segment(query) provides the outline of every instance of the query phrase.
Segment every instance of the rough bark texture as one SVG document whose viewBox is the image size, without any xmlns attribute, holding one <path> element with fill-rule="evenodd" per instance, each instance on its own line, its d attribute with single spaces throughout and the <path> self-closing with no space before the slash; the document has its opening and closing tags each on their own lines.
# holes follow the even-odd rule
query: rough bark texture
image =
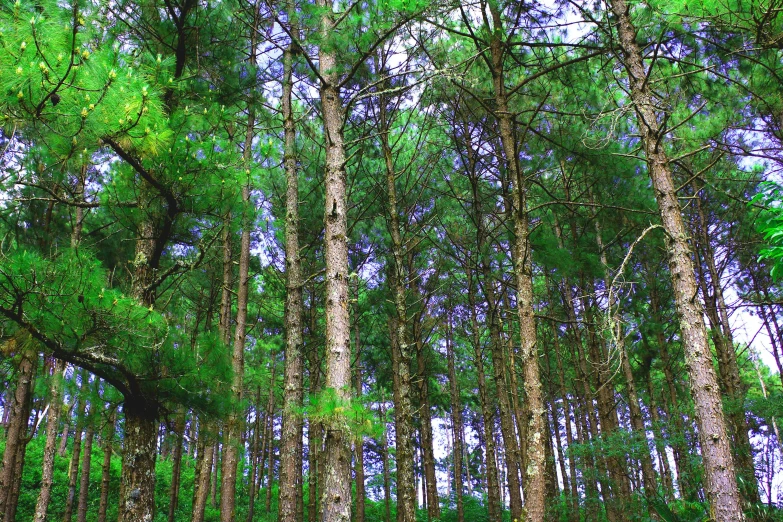
<svg viewBox="0 0 783 522">
<path fill-rule="evenodd" d="M 286 258 L 285 352 L 284 381 L 280 459 L 279 516 L 280 520 L 295 520 L 301 492 L 297 482 L 301 471 L 301 461 L 298 454 L 302 419 L 300 412 L 303 400 L 303 328 L 302 323 L 303 297 L 301 267 L 299 251 L 299 190 L 295 143 L 296 136 L 292 103 L 293 69 L 298 44 L 292 40 L 284 51 L 283 58 L 282 107 L 284 131 L 284 164 L 286 180 L 285 254 Z M 293 34 L 297 34 L 297 28 L 292 26 L 288 30 Z M 290 13 L 294 9 L 289 1 L 286 7 Z"/>
<path fill-rule="evenodd" d="M 194 492 L 193 497 L 191 522 L 203 522 L 207 503 L 210 491 L 211 473 L 213 462 L 213 438 L 214 436 L 208 423 L 201 421 L 198 434 L 197 452 L 196 475 L 194 481 Z"/>
<path fill-rule="evenodd" d="M 687 235 L 668 159 L 661 144 L 665 139 L 664 129 L 660 125 L 655 101 L 648 83 L 648 73 L 643 65 L 642 54 L 636 39 L 636 30 L 631 21 L 629 7 L 625 0 L 611 0 L 612 11 L 617 18 L 617 28 L 623 63 L 628 75 L 642 142 L 666 237 L 667 251 L 685 355 L 705 472 L 705 489 L 710 506 L 711 515 L 719 522 L 735 522 L 744 520 L 731 451 L 717 380 L 712 363 L 694 269 Z"/>
<path fill-rule="evenodd" d="M 33 385 L 37 354 L 33 352 L 27 347 L 25 339 L 13 339 L 9 341 L 21 349 L 16 386 L 10 406 L 10 413 L 4 449 L 2 473 L 0 477 L 0 512 L 7 521 L 9 512 L 16 511 L 11 493 L 14 488 L 15 482 L 21 480 L 21 475 L 16 476 L 17 463 L 20 453 L 20 449 L 25 445 L 29 419 Z M 12 354 L 16 349 L 12 348 L 7 351 Z"/>
<path fill-rule="evenodd" d="M 339 84 L 337 54 L 331 42 L 335 25 L 331 2 L 327 0 L 317 0 L 318 7 L 322 10 L 320 30 L 323 43 L 319 48 L 320 96 L 326 148 L 324 185 L 325 197 L 325 278 L 326 294 L 325 305 L 326 327 L 326 376 L 325 389 L 347 403 L 350 399 L 350 330 L 348 308 L 348 256 L 345 154 L 343 136 L 344 116 Z M 325 431 L 324 479 L 321 502 L 324 522 L 348 522 L 351 517 L 350 437 L 344 417 L 337 412 L 324 423 Z"/>
<path fill-rule="evenodd" d="M 517 288 L 517 306 L 520 324 L 520 361 L 523 371 L 523 387 L 527 403 L 527 414 L 526 467 L 524 471 L 525 495 L 525 520 L 537 522 L 544 521 L 546 484 L 545 475 L 545 415 L 537 355 L 537 334 L 533 306 L 534 302 L 532 272 L 532 258 L 528 236 L 529 230 L 526 202 L 527 187 L 520 170 L 512 115 L 509 110 L 504 81 L 504 69 L 505 49 L 502 41 L 503 29 L 500 13 L 496 5 L 490 4 L 493 26 L 492 37 L 490 41 L 491 70 L 496 108 L 495 113 L 506 167 L 513 186 L 513 223 L 515 236 L 512 251 L 512 257 Z M 519 457 L 513 453 L 516 443 L 505 440 L 512 430 L 509 425 L 503 430 L 506 446 L 512 450 L 512 462 Z M 522 512 L 515 513 L 516 498 L 512 490 L 512 518 L 521 518 Z M 509 475 L 516 472 L 512 463 Z M 509 487 L 515 481 L 509 480 Z M 508 412 L 505 423 L 509 422 Z"/>
<path fill-rule="evenodd" d="M 125 423 L 125 442 L 123 454 L 121 485 L 122 493 L 119 522 L 151 522 L 154 518 L 155 467 L 157 434 L 158 432 L 157 409 L 155 405 L 133 400 L 126 398 L 124 403 Z"/>
<path fill-rule="evenodd" d="M 177 414 L 174 428 L 175 444 L 172 460 L 171 482 L 169 494 L 168 522 L 174 522 L 179 500 L 179 495 L 183 449 L 185 425 L 185 412 L 183 411 Z"/>
<path fill-rule="evenodd" d="M 56 446 L 57 429 L 62 405 L 62 398 L 63 376 L 66 365 L 64 361 L 58 359 L 55 364 L 54 372 L 51 378 L 49 402 L 49 410 L 46 427 L 46 438 L 43 456 L 42 480 L 36 504 L 33 522 L 44 522 L 51 496 Z"/>
</svg>

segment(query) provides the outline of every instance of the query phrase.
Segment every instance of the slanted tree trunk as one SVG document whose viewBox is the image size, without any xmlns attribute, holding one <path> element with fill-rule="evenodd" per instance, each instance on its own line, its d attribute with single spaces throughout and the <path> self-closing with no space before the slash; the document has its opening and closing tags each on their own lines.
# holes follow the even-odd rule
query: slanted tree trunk
<svg viewBox="0 0 783 522">
<path fill-rule="evenodd" d="M 490 4 L 493 27 L 490 43 L 491 69 L 496 110 L 495 111 L 505 164 L 513 186 L 513 209 L 508 209 L 513 215 L 514 239 L 512 258 L 517 289 L 517 305 L 522 344 L 520 348 L 520 361 L 523 371 L 523 387 L 527 404 L 527 432 L 525 482 L 526 489 L 525 502 L 525 519 L 535 522 L 543 522 L 545 513 L 545 418 L 546 412 L 543 401 L 542 387 L 539 373 L 536 324 L 535 325 L 532 265 L 527 207 L 527 186 L 520 169 L 512 114 L 509 110 L 504 77 L 505 46 L 502 41 L 503 29 L 500 12 L 497 4 Z M 514 513 L 512 505 L 512 518 L 520 518 L 522 512 Z M 517 444 L 506 441 L 507 447 L 513 449 Z"/>
<path fill-rule="evenodd" d="M 683 345 L 694 405 L 705 474 L 705 489 L 710 506 L 711 515 L 719 522 L 737 522 L 745 519 L 742 509 L 717 380 L 713 366 L 703 318 L 703 309 L 698 297 L 698 289 L 687 235 L 668 158 L 665 151 L 666 131 L 661 125 L 655 99 L 648 82 L 648 75 L 626 0 L 610 0 L 611 8 L 617 20 L 618 44 L 622 55 L 621 62 L 627 71 L 642 144 L 646 156 L 649 175 L 652 182 L 663 225 L 677 313 L 680 322 Z"/>
<path fill-rule="evenodd" d="M 42 480 L 36 504 L 33 522 L 45 522 L 51 495 L 56 447 L 57 430 L 62 404 L 62 393 L 64 372 L 66 365 L 65 361 L 58 359 L 55 364 L 54 371 L 51 378 L 49 404 L 49 415 L 46 426 L 46 438 L 43 456 Z"/>
<path fill-rule="evenodd" d="M 17 482 L 21 481 L 21 474 L 17 474 L 18 461 L 26 443 L 27 432 L 31 406 L 37 354 L 30 347 L 27 338 L 15 338 L 6 342 L 15 344 L 5 353 L 15 353 L 19 350 L 19 362 L 16 385 L 12 400 L 8 408 L 10 412 L 3 456 L 2 474 L 0 474 L 0 512 L 8 521 L 12 520 L 8 515 L 15 512 L 16 507 L 12 493 Z"/>
</svg>

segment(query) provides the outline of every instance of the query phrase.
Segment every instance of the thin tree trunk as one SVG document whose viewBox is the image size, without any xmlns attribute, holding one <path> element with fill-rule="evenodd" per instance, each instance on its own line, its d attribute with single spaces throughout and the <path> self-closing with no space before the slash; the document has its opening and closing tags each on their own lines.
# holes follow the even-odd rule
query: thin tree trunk
<svg viewBox="0 0 783 522">
<path fill-rule="evenodd" d="M 77 522 L 86 522 L 87 518 L 90 477 L 92 447 L 95 435 L 94 426 L 94 405 L 92 405 L 84 438 L 84 443 L 81 467 L 81 471 L 78 502 L 77 507 Z"/>
<path fill-rule="evenodd" d="M 657 112 L 656 103 L 648 82 L 648 72 L 645 67 L 626 0 L 609 0 L 612 10 L 617 18 L 618 42 L 622 55 L 622 63 L 628 74 L 640 134 L 664 229 L 677 313 L 680 321 L 683 344 L 696 415 L 696 420 L 705 472 L 705 488 L 712 516 L 719 522 L 737 522 L 745 519 L 742 509 L 717 380 L 713 366 L 704 323 L 702 306 L 697 297 L 698 292 L 687 234 L 664 145 L 666 139 Z"/>
<path fill-rule="evenodd" d="M 181 411 L 177 415 L 174 428 L 176 441 L 174 449 L 169 497 L 168 522 L 174 522 L 179 501 L 179 494 L 181 478 L 181 471 L 183 448 L 185 425 L 185 412 Z"/>
<path fill-rule="evenodd" d="M 70 522 L 72 518 L 74 502 L 76 499 L 76 488 L 79 472 L 83 433 L 86 420 L 87 396 L 87 386 L 89 375 L 86 370 L 82 370 L 81 375 L 80 395 L 76 413 L 77 417 L 74 439 L 69 467 L 69 480 L 66 501 L 65 511 L 63 517 L 63 522 Z"/>
<path fill-rule="evenodd" d="M 406 273 L 404 260 L 406 256 L 402 239 L 396 183 L 396 175 L 388 135 L 387 98 L 381 94 L 379 101 L 379 132 L 386 170 L 388 229 L 391 239 L 392 262 L 390 282 L 393 286 L 392 291 L 396 315 L 395 328 L 395 335 L 397 342 L 397 357 L 393 357 L 393 370 L 398 384 L 394 391 L 395 417 L 395 439 L 397 470 L 397 522 L 413 522 L 415 518 L 416 495 L 413 460 L 413 421 L 411 399 L 411 377 L 410 373 L 411 347 L 409 336 L 406 296 L 406 283 L 410 274 Z"/>
<path fill-rule="evenodd" d="M 98 517 L 98 522 L 106 522 L 111 476 L 111 462 L 113 441 L 115 433 L 116 415 L 116 410 L 112 410 L 109 416 L 108 422 L 102 438 L 103 452 L 101 483 Z"/>
<path fill-rule="evenodd" d="M 248 497 L 249 495 L 248 509 L 246 522 L 253 522 L 255 510 L 255 506 L 256 494 L 258 490 L 257 482 L 259 473 L 259 448 L 261 444 L 260 435 L 262 423 L 261 406 L 261 391 L 260 386 L 256 389 L 255 408 L 255 419 L 253 429 L 253 434 L 252 445 L 250 453 L 251 471 L 248 482 Z"/>
<path fill-rule="evenodd" d="M 494 416 L 488 395 L 480 339 L 480 335 L 476 308 L 474 283 L 470 269 L 468 269 L 469 301 L 474 356 L 481 409 L 483 418 L 483 437 L 485 446 L 486 478 L 489 522 L 500 522 L 502 513 L 496 454 L 493 431 L 494 425 Z"/>
<path fill-rule="evenodd" d="M 360 435 L 354 443 L 356 498 L 355 500 L 356 510 L 354 522 L 364 522 L 365 516 L 365 502 L 366 498 L 365 485 L 364 460 L 364 436 Z M 358 279 L 355 285 L 355 303 L 353 317 L 354 345 L 354 351 L 356 362 L 354 373 L 356 398 L 361 398 L 363 390 L 361 355 L 360 332 L 358 309 L 359 290 Z"/>
<path fill-rule="evenodd" d="M 445 342 L 446 344 L 451 412 L 454 468 L 453 470 L 457 516 L 457 522 L 465 522 L 463 497 L 464 491 L 462 472 L 462 464 L 463 444 L 462 435 L 463 431 L 462 422 L 461 402 L 456 373 L 455 357 L 453 343 L 452 313 L 450 308 L 447 312 L 447 329 Z"/>
<path fill-rule="evenodd" d="M 42 480 L 36 504 L 33 522 L 44 522 L 51 496 L 56 446 L 57 429 L 62 405 L 62 393 L 64 372 L 66 365 L 65 361 L 58 359 L 55 364 L 54 372 L 51 378 L 49 403 L 50 407 L 46 427 L 46 439 L 43 456 Z"/>
</svg>

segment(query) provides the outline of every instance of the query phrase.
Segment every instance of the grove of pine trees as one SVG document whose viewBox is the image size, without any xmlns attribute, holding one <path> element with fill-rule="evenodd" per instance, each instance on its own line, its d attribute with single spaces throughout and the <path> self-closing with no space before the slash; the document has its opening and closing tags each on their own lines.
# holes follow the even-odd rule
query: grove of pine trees
<svg viewBox="0 0 783 522">
<path fill-rule="evenodd" d="M 0 521 L 240 522 L 783 521 L 783 323 L 783 7 L 778 0 L 605 0 L 367 0 L 0 0 Z"/>
</svg>

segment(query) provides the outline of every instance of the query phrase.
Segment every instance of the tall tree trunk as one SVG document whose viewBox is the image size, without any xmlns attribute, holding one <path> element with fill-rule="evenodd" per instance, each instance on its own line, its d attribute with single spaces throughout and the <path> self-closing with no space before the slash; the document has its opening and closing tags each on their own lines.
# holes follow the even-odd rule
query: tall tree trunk
<svg viewBox="0 0 783 522">
<path fill-rule="evenodd" d="M 493 28 L 490 44 L 492 78 L 496 108 L 495 112 L 506 167 L 513 186 L 513 209 L 508 209 L 513 215 L 514 239 L 512 257 L 517 288 L 517 306 L 519 317 L 521 343 L 520 352 L 520 363 L 523 369 L 523 387 L 527 404 L 527 432 L 525 482 L 526 487 L 525 514 L 528 521 L 539 522 L 544 521 L 545 511 L 545 412 L 538 362 L 537 337 L 534 310 L 533 278 L 527 207 L 527 186 L 520 169 L 512 114 L 509 110 L 504 81 L 505 46 L 501 40 L 503 29 L 499 7 L 495 4 L 490 3 Z M 521 513 L 514 513 L 512 505 L 512 518 L 521 518 Z M 513 448 L 517 445 L 506 440 L 507 448 Z"/>
<path fill-rule="evenodd" d="M 409 276 L 405 269 L 406 252 L 404 250 L 399 214 L 399 205 L 396 186 L 396 174 L 388 134 L 387 98 L 381 94 L 379 98 L 379 123 L 380 137 L 386 170 L 388 228 L 392 243 L 391 284 L 396 315 L 395 332 L 398 356 L 393 358 L 393 369 L 398 385 L 394 390 L 395 418 L 395 437 L 397 472 L 397 522 L 411 522 L 415 521 L 416 494 L 414 474 L 413 419 L 411 400 L 411 386 L 410 363 L 412 354 L 408 325 L 408 313 L 406 299 L 406 285 Z"/>
<path fill-rule="evenodd" d="M 259 474 L 259 452 L 261 444 L 261 438 L 260 434 L 262 427 L 262 418 L 264 419 L 263 426 L 266 426 L 265 419 L 265 415 L 261 415 L 261 391 L 260 386 L 256 389 L 255 406 L 255 419 L 253 427 L 253 436 L 250 454 L 251 470 L 248 482 L 248 509 L 246 522 L 253 522 L 255 511 L 255 506 L 256 496 L 258 489 L 257 483 Z"/>
<path fill-rule="evenodd" d="M 421 446 L 423 466 L 423 474 L 425 481 L 424 493 L 425 493 L 428 516 L 430 520 L 440 520 L 440 509 L 437 488 L 431 411 L 429 397 L 429 390 L 427 370 L 427 363 L 425 359 L 422 326 L 422 314 L 417 314 L 420 318 L 413 324 L 415 342 L 417 350 L 417 365 L 419 384 L 421 435 Z"/>
<path fill-rule="evenodd" d="M 364 522 L 365 516 L 365 502 L 366 498 L 365 485 L 364 458 L 364 436 L 360 435 L 356 440 L 354 444 L 354 448 L 356 495 L 355 503 L 356 507 L 356 511 L 354 519 L 355 522 Z M 356 398 L 361 398 L 363 391 L 363 386 L 361 356 L 361 344 L 358 308 L 359 296 L 359 289 L 358 280 L 356 280 L 354 293 L 356 305 L 353 308 L 354 351 L 356 362 L 354 373 Z"/>
<path fill-rule="evenodd" d="M 248 176 L 242 188 L 242 197 L 243 205 L 238 274 L 237 311 L 232 357 L 232 365 L 233 375 L 231 389 L 233 403 L 224 432 L 224 452 L 222 461 L 220 510 L 222 522 L 231 522 L 235 521 L 237 468 L 241 450 L 245 446 L 240 439 L 244 429 L 245 412 L 241 410 L 244 378 L 244 353 L 245 349 L 249 283 L 250 245 L 251 226 L 253 227 L 250 197 L 251 184 L 249 167 L 252 161 L 252 147 L 255 125 L 255 103 L 251 96 L 249 104 L 243 152 L 243 162 Z M 249 64 L 251 70 L 255 70 L 256 60 L 256 40 L 258 32 L 259 14 L 256 8 L 253 15 L 253 23 L 250 29 L 250 51 Z"/>
<path fill-rule="evenodd" d="M 664 145 L 666 131 L 661 126 L 655 100 L 648 82 L 648 75 L 626 0 L 609 0 L 612 10 L 617 18 L 618 42 L 623 57 L 621 61 L 628 74 L 640 134 L 664 229 L 677 313 L 680 321 L 681 332 L 696 415 L 696 420 L 705 472 L 705 488 L 712 516 L 719 522 L 736 522 L 744 519 L 717 380 L 712 363 L 701 303 L 698 299 L 698 292 L 687 234 Z"/>
<path fill-rule="evenodd" d="M 303 298 L 301 266 L 299 251 L 299 189 L 295 141 L 296 136 L 292 100 L 294 59 L 298 51 L 297 42 L 291 40 L 283 53 L 282 104 L 284 134 L 284 165 L 286 177 L 286 215 L 285 219 L 286 293 L 285 315 L 284 388 L 282 411 L 282 425 L 280 453 L 279 514 L 280 520 L 295 520 L 302 489 L 298 487 L 298 478 L 301 473 L 302 463 L 298 457 L 302 419 L 301 410 L 303 402 L 303 331 L 302 320 Z M 287 0 L 286 5 L 290 21 L 293 17 L 293 2 Z M 298 28 L 292 23 L 288 30 L 294 35 L 298 34 Z"/>
<path fill-rule="evenodd" d="M 336 27 L 331 0 L 317 0 L 316 4 L 321 11 L 320 30 L 322 41 L 318 54 L 321 83 L 319 87 L 326 148 L 324 185 L 325 197 L 324 225 L 325 229 L 325 278 L 326 294 L 325 305 L 326 327 L 326 375 L 325 390 L 333 394 L 341 401 L 350 402 L 350 329 L 348 309 L 348 248 L 346 176 L 343 131 L 344 119 L 338 72 L 338 54 L 332 41 Z M 349 522 L 351 515 L 350 441 L 343 416 L 337 415 L 324 422 L 325 436 L 324 479 L 321 502 L 324 522 Z"/>
<path fill-rule="evenodd" d="M 718 358 L 721 392 L 730 399 L 727 415 L 730 432 L 733 440 L 732 449 L 740 479 L 741 492 L 747 503 L 756 504 L 761 502 L 754 467 L 753 453 L 748 434 L 749 428 L 745 413 L 745 399 L 746 391 L 741 379 L 733 337 L 723 293 L 721 277 L 717 267 L 706 216 L 702 205 L 701 192 L 693 179 L 698 225 L 696 247 L 699 251 L 709 274 L 709 286 L 701 265 L 697 259 L 701 291 L 705 305 L 705 309 L 711 328 L 711 333 Z"/>
<path fill-rule="evenodd" d="M 54 371 L 51 378 L 49 403 L 50 407 L 46 427 L 46 438 L 43 456 L 43 462 L 42 479 L 34 514 L 34 522 L 45 522 L 51 495 L 56 447 L 57 430 L 62 404 L 62 393 L 64 372 L 66 365 L 65 361 L 58 359 L 55 364 Z"/>
<path fill-rule="evenodd" d="M 486 471 L 485 475 L 486 479 L 489 522 L 500 522 L 502 514 L 495 443 L 494 442 L 494 416 L 492 406 L 489 400 L 485 376 L 475 298 L 475 289 L 472 275 L 469 268 L 468 273 L 470 318 L 478 389 L 483 419 L 483 436 L 485 448 Z"/>
</svg>

